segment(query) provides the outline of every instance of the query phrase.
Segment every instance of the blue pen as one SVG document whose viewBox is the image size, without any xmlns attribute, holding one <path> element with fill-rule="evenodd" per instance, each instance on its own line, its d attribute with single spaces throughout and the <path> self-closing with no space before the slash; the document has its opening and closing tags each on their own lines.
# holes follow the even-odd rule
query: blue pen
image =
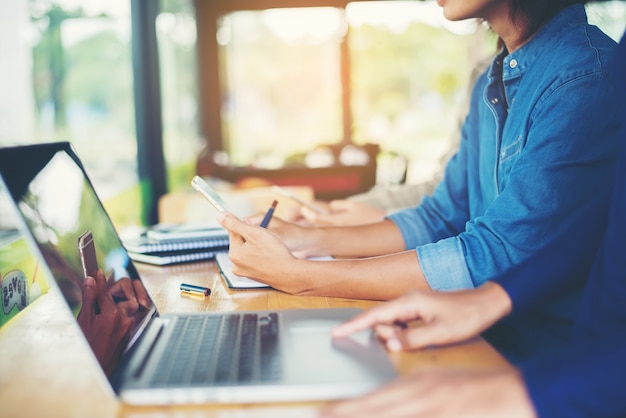
<svg viewBox="0 0 626 418">
<path fill-rule="evenodd" d="M 271 206 L 266 213 L 260 225 L 263 228 L 267 228 L 268 225 L 273 215 L 275 209 L 278 203 L 277 200 L 274 200 Z"/>
</svg>

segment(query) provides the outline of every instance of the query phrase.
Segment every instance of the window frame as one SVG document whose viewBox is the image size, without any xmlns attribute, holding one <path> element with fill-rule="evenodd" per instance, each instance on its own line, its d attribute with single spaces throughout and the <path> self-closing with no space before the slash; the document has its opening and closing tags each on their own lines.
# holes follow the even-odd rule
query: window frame
<svg viewBox="0 0 626 418">
<path fill-rule="evenodd" d="M 157 1 L 151 2 L 146 2 L 142 0 L 131 0 L 132 57 L 136 131 L 137 149 L 137 167 L 142 207 L 140 216 L 143 224 L 150 225 L 158 223 L 158 200 L 167 193 L 166 172 L 163 143 L 163 130 L 161 97 L 160 74 L 158 55 L 158 45 L 155 26 L 160 5 Z"/>
<path fill-rule="evenodd" d="M 328 7 L 345 8 L 352 1 L 348 0 L 215 0 L 209 1 L 195 0 L 198 37 L 197 39 L 199 74 L 203 74 L 199 81 L 200 91 L 200 107 L 203 117 L 201 123 L 201 132 L 207 139 L 208 145 L 211 150 L 220 151 L 224 149 L 221 127 L 221 116 L 220 97 L 212 92 L 219 91 L 220 87 L 218 57 L 219 48 L 216 37 L 218 19 L 225 14 L 238 11 L 261 10 L 273 8 Z M 349 57 L 346 37 L 340 44 L 340 68 L 342 91 L 343 133 L 342 143 L 346 144 L 351 143 L 351 123 L 350 100 Z"/>
</svg>

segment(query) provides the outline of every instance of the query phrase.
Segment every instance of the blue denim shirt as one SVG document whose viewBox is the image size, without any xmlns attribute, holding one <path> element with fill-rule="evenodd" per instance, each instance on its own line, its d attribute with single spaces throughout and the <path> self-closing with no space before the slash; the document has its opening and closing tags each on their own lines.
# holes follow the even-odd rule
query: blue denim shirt
<svg viewBox="0 0 626 418">
<path fill-rule="evenodd" d="M 607 107 L 612 91 L 606 76 L 607 62 L 616 44 L 596 27 L 588 25 L 584 7 L 576 4 L 562 11 L 539 31 L 530 41 L 510 55 L 504 49 L 477 82 L 472 93 L 470 111 L 463 127 L 460 149 L 447 166 L 443 180 L 430 197 L 425 197 L 420 205 L 388 216 L 402 232 L 407 249 L 415 248 L 423 272 L 431 288 L 438 290 L 471 288 L 496 279 L 513 267 L 532 262 L 534 256 L 555 242 L 562 244 L 558 265 L 572 263 L 584 270 L 575 273 L 581 277 L 586 275 L 599 237 L 562 243 L 559 239 L 572 231 L 602 229 L 608 204 L 608 194 L 617 142 L 615 135 L 607 134 L 616 122 L 616 117 Z M 532 279 L 522 286 L 533 286 Z"/>
</svg>

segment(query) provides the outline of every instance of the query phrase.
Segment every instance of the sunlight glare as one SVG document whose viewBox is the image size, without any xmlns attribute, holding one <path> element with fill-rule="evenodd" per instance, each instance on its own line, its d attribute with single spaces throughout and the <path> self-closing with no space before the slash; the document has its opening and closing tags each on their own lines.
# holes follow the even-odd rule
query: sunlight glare
<svg viewBox="0 0 626 418">
<path fill-rule="evenodd" d="M 279 39 L 289 44 L 304 42 L 315 44 L 327 42 L 330 40 L 339 40 L 344 36 L 346 31 L 344 21 L 341 10 L 329 7 L 316 7 L 310 8 L 269 9 L 262 12 L 261 18 L 264 25 Z"/>
</svg>

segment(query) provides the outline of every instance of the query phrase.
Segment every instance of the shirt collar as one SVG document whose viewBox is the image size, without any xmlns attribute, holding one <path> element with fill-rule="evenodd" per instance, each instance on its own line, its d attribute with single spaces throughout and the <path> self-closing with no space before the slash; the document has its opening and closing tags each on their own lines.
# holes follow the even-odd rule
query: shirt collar
<svg viewBox="0 0 626 418">
<path fill-rule="evenodd" d="M 561 36 L 561 32 L 573 26 L 579 25 L 587 23 L 587 15 L 583 4 L 575 4 L 564 9 L 542 27 L 529 41 L 516 51 L 508 55 L 506 50 L 501 51 L 495 59 L 500 61 L 503 65 L 502 76 L 504 80 L 511 79 L 519 76 L 528 68 L 532 66 L 535 60 L 545 48 L 553 48 L 554 41 Z"/>
</svg>

